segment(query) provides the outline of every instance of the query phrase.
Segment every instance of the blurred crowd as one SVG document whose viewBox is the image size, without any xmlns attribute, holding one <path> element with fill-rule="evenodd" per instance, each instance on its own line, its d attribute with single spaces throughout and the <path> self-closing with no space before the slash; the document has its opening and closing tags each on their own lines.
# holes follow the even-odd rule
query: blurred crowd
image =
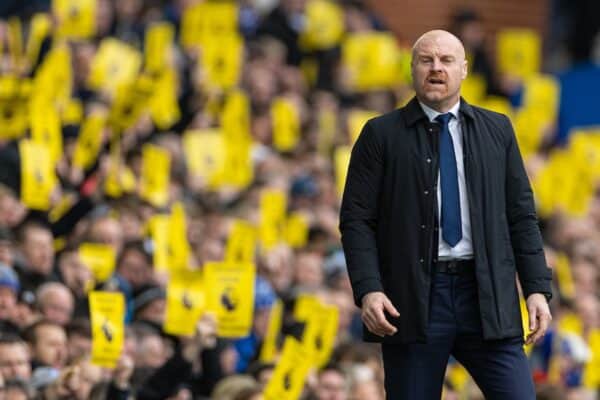
<svg viewBox="0 0 600 400">
<path fill-rule="evenodd" d="M 294 301 L 302 294 L 311 293 L 338 310 L 338 327 L 333 352 L 325 366 L 308 374 L 301 397 L 316 400 L 383 400 L 383 373 L 378 346 L 362 343 L 359 311 L 354 304 L 338 232 L 338 216 L 345 152 L 353 142 L 352 116 L 361 112 L 379 114 L 393 110 L 411 98 L 407 43 L 398 43 L 397 79 L 363 88 L 353 82 L 352 71 L 345 64 L 343 41 L 354 34 L 387 33 L 385 25 L 362 0 L 319 0 L 333 6 L 333 39 L 307 44 L 308 8 L 315 0 L 241 0 L 235 3 L 235 28 L 242 42 L 240 61 L 222 60 L 227 70 L 232 63 L 239 67 L 232 82 L 210 78 L 209 49 L 232 46 L 229 36 L 212 32 L 210 43 L 193 40 L 184 28 L 187 11 L 211 0 L 86 0 L 79 4 L 95 3 L 93 30 L 80 39 L 55 34 L 64 23 L 58 4 L 69 1 L 7 1 L 0 9 L 5 19 L 0 20 L 0 210 L 0 399 L 178 399 L 259 400 L 272 375 L 277 361 L 258 357 L 269 326 L 270 311 L 278 299 L 283 302 L 283 318 L 278 343 L 287 335 L 302 337 L 302 324 L 293 318 Z M 223 260 L 234 221 L 242 220 L 260 226 L 262 194 L 265 189 L 281 191 L 286 196 L 286 213 L 300 215 L 307 226 L 300 244 L 282 239 L 268 245 L 259 243 L 254 257 L 256 276 L 253 303 L 253 326 L 249 336 L 237 338 L 218 337 L 215 317 L 208 313 L 201 317 L 192 336 L 171 335 L 163 330 L 168 276 L 156 266 L 156 242 L 147 227 L 152 217 L 169 212 L 175 203 L 184 205 L 190 254 L 187 265 L 201 269 L 206 262 Z M 577 216 L 557 206 L 540 215 L 549 265 L 556 271 L 556 292 L 551 304 L 554 319 L 550 335 L 528 351 L 540 399 L 595 399 L 600 385 L 600 313 L 599 302 L 600 240 L 600 197 L 592 195 Z M 159 86 L 151 95 L 158 106 L 147 103 L 139 76 L 158 83 L 162 72 L 152 71 L 148 62 L 133 69 L 135 83 L 124 81 L 120 88 L 111 87 L 110 76 L 99 84 L 90 83 L 102 42 L 111 37 L 147 54 L 148 30 L 161 21 L 171 24 L 175 33 L 164 57 L 173 85 Z M 15 81 L 28 99 L 43 89 L 59 91 L 25 107 L 34 120 L 52 112 L 60 118 L 60 149 L 50 164 L 57 176 L 47 195 L 47 204 L 33 206 L 25 193 L 27 170 L 21 143 L 34 136 L 34 121 L 16 129 L 19 110 L 10 94 Z M 206 133 L 229 124 L 223 117 L 231 94 L 242 94 L 248 102 L 247 133 L 242 120 L 225 134 L 234 138 L 226 149 L 241 149 L 249 134 L 248 154 L 225 166 L 243 177 L 223 178 L 217 184 L 196 168 L 185 137 L 189 132 Z M 460 11 L 448 26 L 464 41 L 474 73 L 486 82 L 485 94 L 506 101 L 512 111 L 519 109 L 524 85 L 519 76 L 502 75 L 494 62 L 480 17 L 474 11 Z M 119 291 L 126 297 L 125 344 L 115 369 L 102 368 L 91 361 L 92 336 L 88 296 L 89 290 Z M 556 116 L 527 160 L 531 174 L 540 173 L 559 145 L 567 143 L 569 127 L 599 124 L 599 112 L 582 114 L 559 97 Z M 142 148 L 149 143 L 167 152 L 169 161 L 166 201 L 145 194 L 141 182 L 149 167 Z M 593 40 L 586 51 L 577 53 L 570 71 L 555 78 L 565 96 L 584 96 L 570 85 L 599 85 L 600 70 L 592 61 Z M 78 250 L 83 243 L 107 244 L 115 253 L 114 272 L 100 280 Z M 443 395 L 446 400 L 484 398 L 460 367 L 451 360 Z M 85 123 L 94 115 L 108 116 L 98 132 L 98 151 L 89 162 L 75 161 Z M 274 103 L 282 98 L 289 105 L 298 136 L 287 144 L 276 131 Z M 67 48 L 69 65 L 68 83 L 58 82 L 62 73 L 44 67 L 57 47 Z M 47 29 L 36 30 L 39 13 L 47 13 Z M 592 107 L 599 89 L 584 101 Z M 587 78 L 578 78 L 583 67 Z"/>
</svg>

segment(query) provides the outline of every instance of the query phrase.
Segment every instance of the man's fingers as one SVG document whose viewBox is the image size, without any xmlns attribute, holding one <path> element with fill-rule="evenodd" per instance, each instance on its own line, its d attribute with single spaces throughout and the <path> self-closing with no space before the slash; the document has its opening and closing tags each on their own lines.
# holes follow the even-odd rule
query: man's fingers
<svg viewBox="0 0 600 400">
<path fill-rule="evenodd" d="M 396 333 L 397 329 L 392 325 L 388 322 L 382 309 L 381 309 L 377 311 L 377 316 L 376 314 L 377 319 L 378 327 L 386 333 L 386 334 L 391 335 L 395 333 Z"/>
<path fill-rule="evenodd" d="M 387 311 L 393 316 L 395 317 L 399 317 L 400 315 L 400 314 L 394 306 L 390 300 L 386 299 L 384 302 L 384 306 Z"/>
<path fill-rule="evenodd" d="M 530 331 L 536 331 L 537 329 L 537 309 L 536 307 L 532 307 L 528 310 L 529 312 L 529 327 Z"/>
</svg>

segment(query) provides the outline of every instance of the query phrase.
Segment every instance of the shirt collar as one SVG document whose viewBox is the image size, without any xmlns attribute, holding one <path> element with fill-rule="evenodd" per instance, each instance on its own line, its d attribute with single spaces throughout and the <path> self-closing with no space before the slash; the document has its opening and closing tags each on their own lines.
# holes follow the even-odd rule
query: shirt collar
<svg viewBox="0 0 600 400">
<path fill-rule="evenodd" d="M 419 101 L 419 103 L 424 112 L 430 121 L 430 122 L 434 122 L 436 117 L 439 115 L 443 114 L 431 108 L 423 103 Z M 457 101 L 455 105 L 448 110 L 448 112 L 452 114 L 457 120 L 458 118 L 460 105 L 460 101 L 461 100 Z"/>
</svg>

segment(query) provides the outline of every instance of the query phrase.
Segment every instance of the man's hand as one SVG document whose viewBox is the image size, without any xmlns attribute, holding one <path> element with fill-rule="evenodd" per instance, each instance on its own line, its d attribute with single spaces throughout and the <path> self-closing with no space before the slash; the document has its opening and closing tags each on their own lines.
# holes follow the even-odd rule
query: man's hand
<svg viewBox="0 0 600 400">
<path fill-rule="evenodd" d="M 536 343 L 538 339 L 544 336 L 547 329 L 552 318 L 547 301 L 544 295 L 540 293 L 532 293 L 527 299 L 526 303 L 529 316 L 529 328 L 531 332 L 527 335 L 525 343 L 528 344 Z"/>
<path fill-rule="evenodd" d="M 362 297 L 362 310 L 361 317 L 368 330 L 377 335 L 383 337 L 386 335 L 392 335 L 397 332 L 397 328 L 390 324 L 386 319 L 384 312 L 385 310 L 394 317 L 399 317 L 400 314 L 386 295 L 382 292 L 371 292 Z"/>
</svg>

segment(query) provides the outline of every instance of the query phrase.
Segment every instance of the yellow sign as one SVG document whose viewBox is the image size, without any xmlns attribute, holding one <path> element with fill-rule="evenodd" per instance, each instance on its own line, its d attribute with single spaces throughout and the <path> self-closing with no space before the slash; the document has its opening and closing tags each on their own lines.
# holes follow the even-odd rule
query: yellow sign
<svg viewBox="0 0 600 400">
<path fill-rule="evenodd" d="M 345 29 L 344 13 L 340 6 L 331 1 L 323 0 L 309 0 L 306 6 L 306 29 L 301 33 L 300 42 L 304 48 L 321 50 L 325 49 L 329 49 L 337 45 L 341 39 Z"/>
<path fill-rule="evenodd" d="M 169 268 L 171 271 L 184 269 L 188 268 L 188 264 L 191 250 L 187 238 L 187 228 L 185 210 L 183 204 L 180 202 L 176 202 L 172 207 L 170 220 L 168 225 L 169 251 Z"/>
<path fill-rule="evenodd" d="M 80 131 L 76 144 L 73 156 L 73 165 L 85 170 L 92 166 L 97 159 L 102 146 L 104 133 L 103 133 L 106 122 L 106 116 L 100 113 L 94 113 L 87 118 L 82 125 Z"/>
<path fill-rule="evenodd" d="M 394 36 L 389 33 L 362 32 L 349 35 L 342 45 L 342 61 L 347 79 L 346 83 L 349 88 L 361 91 L 373 89 L 390 88 L 401 80 L 399 57 L 399 49 Z"/>
<path fill-rule="evenodd" d="M 294 312 L 294 316 L 297 320 L 306 323 L 302 337 L 302 343 L 317 367 L 321 367 L 327 364 L 334 346 L 338 328 L 339 315 L 338 310 L 335 306 L 324 304 L 316 297 L 312 295 L 302 295 L 297 298 Z"/>
<path fill-rule="evenodd" d="M 273 129 L 273 145 L 278 151 L 286 152 L 294 150 L 297 145 L 300 138 L 300 117 L 295 104 L 288 99 L 281 97 L 273 100 L 271 107 L 271 114 Z"/>
<path fill-rule="evenodd" d="M 57 35 L 61 38 L 66 38 L 85 39 L 93 36 L 96 29 L 96 24 L 97 0 L 53 0 L 52 5 L 53 12 L 56 18 Z"/>
<path fill-rule="evenodd" d="M 339 197 L 340 195 L 340 198 L 343 194 L 351 153 L 351 146 L 340 146 L 335 150 L 334 157 L 334 165 L 336 181 L 336 185 Z"/>
<path fill-rule="evenodd" d="M 541 59 L 541 39 L 539 34 L 533 30 L 529 29 L 512 28 L 500 30 L 497 34 L 497 60 L 499 68 L 499 72 L 523 79 L 539 72 Z"/>
<path fill-rule="evenodd" d="M 299 213 L 292 213 L 288 218 L 286 223 L 285 232 L 285 239 L 288 244 L 293 248 L 298 249 L 303 247 L 307 244 L 309 229 L 308 222 L 306 218 L 303 214 Z"/>
<path fill-rule="evenodd" d="M 252 263 L 254 262 L 256 241 L 256 231 L 254 227 L 246 221 L 240 220 L 235 220 L 231 229 L 227 243 L 225 253 L 225 261 L 230 262 L 241 262 Z"/>
<path fill-rule="evenodd" d="M 181 26 L 181 41 L 184 47 L 188 48 L 203 45 L 208 41 L 216 41 L 225 36 L 234 34 L 238 32 L 238 5 L 233 1 L 215 1 L 211 0 L 202 2 L 186 8 L 182 17 Z"/>
<path fill-rule="evenodd" d="M 155 214 L 148 220 L 147 225 L 148 231 L 152 239 L 153 247 L 153 262 L 155 270 L 164 271 L 168 271 L 170 266 L 171 252 L 169 234 L 170 220 L 170 216 L 166 214 Z"/>
<path fill-rule="evenodd" d="M 219 173 L 225 169 L 225 152 L 222 134 L 218 129 L 208 129 L 204 130 L 192 130 L 186 131 L 183 137 L 183 148 L 187 165 L 192 174 L 203 178 L 205 183 L 210 187 L 215 187 L 218 183 L 217 178 Z"/>
<path fill-rule="evenodd" d="M 21 161 L 21 199 L 26 206 L 31 209 L 46 211 L 50 208 L 50 197 L 54 189 L 57 182 L 57 178 L 54 169 L 54 164 L 49 149 L 45 146 L 31 140 L 21 140 L 19 143 L 19 149 Z"/>
<path fill-rule="evenodd" d="M 279 299 L 277 299 L 271 308 L 269 318 L 269 323 L 261 349 L 260 356 L 260 361 L 265 362 L 274 362 L 277 354 L 277 341 L 281 331 L 283 314 L 283 302 Z"/>
<path fill-rule="evenodd" d="M 89 84 L 94 89 L 105 89 L 112 92 L 120 85 L 134 82 L 139 72 L 142 62 L 142 57 L 139 51 L 127 44 L 114 38 L 103 39 L 97 52 L 92 61 L 89 78 Z"/>
<path fill-rule="evenodd" d="M 306 378 L 311 367 L 310 358 L 307 351 L 297 340 L 290 336 L 285 339 L 281 356 L 270 379 L 265 388 L 264 395 L 265 400 L 299 400 Z"/>
<path fill-rule="evenodd" d="M 207 85 L 211 88 L 230 89 L 237 85 L 242 67 L 243 41 L 242 37 L 237 34 L 232 34 L 223 36 L 215 36 L 202 45 L 202 55 L 200 64 L 203 73 L 206 78 Z"/>
<path fill-rule="evenodd" d="M 142 166 L 140 188 L 140 197 L 156 207 L 162 207 L 166 206 L 169 200 L 170 163 L 170 154 L 161 147 L 150 144 L 145 144 L 142 150 Z"/>
<path fill-rule="evenodd" d="M 107 368 L 115 368 L 123 350 L 124 336 L 125 303 L 123 294 L 119 292 L 108 292 L 94 291 L 89 294 L 90 313 L 92 329 L 92 363 Z"/>
<path fill-rule="evenodd" d="M 255 277 L 256 273 L 254 263 L 207 262 L 204 267 L 205 282 L 208 293 L 207 309 L 215 313 L 217 320 L 217 332 L 220 337 L 243 337 L 249 334 L 252 326 L 253 318 L 253 305 Z"/>
<path fill-rule="evenodd" d="M 79 255 L 81 260 L 92 272 L 96 282 L 102 283 L 110 278 L 115 268 L 116 260 L 116 256 L 115 249 L 110 245 L 98 243 L 82 243 L 79 247 Z"/>
<path fill-rule="evenodd" d="M 283 191 L 275 189 L 266 189 L 261 193 L 260 204 L 260 224 L 259 231 L 261 243 L 268 250 L 280 242 L 283 238 L 286 220 L 287 206 L 287 200 L 286 195 Z"/>
<path fill-rule="evenodd" d="M 206 298 L 203 280 L 202 271 L 198 270 L 180 270 L 171 272 L 169 282 L 167 288 L 167 295 L 165 321 L 163 327 L 164 331 L 169 334 L 191 336 L 194 334 L 197 322 L 205 308 L 206 304 Z"/>
<path fill-rule="evenodd" d="M 33 66 L 38 58 L 43 40 L 49 35 L 51 28 L 51 21 L 49 15 L 43 13 L 39 13 L 34 15 L 31 21 L 29 38 L 27 42 L 26 55 L 29 65 L 29 66 Z"/>
<path fill-rule="evenodd" d="M 160 129 L 168 129 L 180 119 L 181 115 L 178 103 L 177 92 L 177 79 L 175 70 L 171 68 L 166 68 L 161 74 L 154 83 L 154 93 L 150 101 L 150 114 L 156 126 Z"/>
<path fill-rule="evenodd" d="M 145 49 L 144 53 L 145 59 L 145 70 L 154 73 L 159 73 L 167 67 L 167 61 L 169 58 L 169 54 L 175 33 L 173 25 L 165 22 L 153 24 L 147 31 L 145 37 Z"/>
</svg>

